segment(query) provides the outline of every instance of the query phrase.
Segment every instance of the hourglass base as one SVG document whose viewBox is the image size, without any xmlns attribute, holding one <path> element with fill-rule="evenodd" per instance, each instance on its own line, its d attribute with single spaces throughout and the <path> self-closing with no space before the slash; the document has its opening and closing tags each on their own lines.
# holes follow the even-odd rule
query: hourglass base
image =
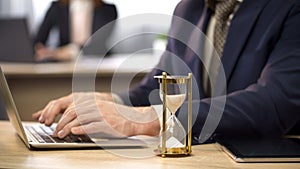
<svg viewBox="0 0 300 169">
<path fill-rule="evenodd" d="M 156 154 L 163 157 L 182 157 L 190 155 L 190 154 L 187 149 L 186 147 L 179 148 L 175 147 L 177 148 L 166 148 L 164 154 L 161 147 L 159 147 L 156 151 L 155 149 Z"/>
</svg>

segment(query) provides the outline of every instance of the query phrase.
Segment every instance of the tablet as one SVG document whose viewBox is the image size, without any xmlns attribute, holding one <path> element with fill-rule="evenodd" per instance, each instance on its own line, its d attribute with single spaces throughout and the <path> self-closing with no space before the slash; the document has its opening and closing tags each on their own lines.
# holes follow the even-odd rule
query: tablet
<svg viewBox="0 0 300 169">
<path fill-rule="evenodd" d="M 242 139 L 224 138 L 217 141 L 217 142 L 221 147 L 231 158 L 237 162 L 300 162 L 300 138 L 283 138 L 261 139 Z"/>
</svg>

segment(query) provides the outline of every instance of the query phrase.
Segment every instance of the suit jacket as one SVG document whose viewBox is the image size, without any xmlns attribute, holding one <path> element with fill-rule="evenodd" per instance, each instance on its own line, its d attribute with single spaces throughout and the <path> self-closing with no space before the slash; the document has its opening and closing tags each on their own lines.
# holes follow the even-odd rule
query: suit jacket
<svg viewBox="0 0 300 169">
<path fill-rule="evenodd" d="M 178 71 L 179 67 L 174 61 L 176 56 L 187 65 L 189 69 L 184 74 L 189 71 L 193 73 L 198 89 L 193 95 L 193 118 L 193 126 L 192 130 L 193 138 L 196 143 L 203 142 L 217 135 L 226 136 L 250 136 L 267 137 L 280 136 L 287 133 L 300 119 L 300 30 L 300 2 L 296 0 L 244 0 L 232 19 L 221 59 L 225 73 L 226 87 L 227 93 L 210 98 L 205 96 L 202 85 L 202 65 L 201 61 L 189 47 L 180 41 L 171 37 L 168 40 L 167 49 L 156 68 L 151 71 L 143 80 L 140 84 L 131 89 L 128 94 L 120 94 L 126 104 L 140 106 L 153 104 L 152 92 L 159 87 L 157 81 L 152 77 L 155 75 L 160 75 L 165 66 L 168 72 L 175 75 L 183 73 Z M 210 18 L 213 11 L 207 9 L 204 0 L 183 0 L 177 6 L 174 13 L 174 18 L 177 16 L 186 20 L 205 32 Z M 173 18 L 170 33 L 178 35 L 192 31 L 185 28 L 184 25 L 176 24 Z M 186 111 L 180 111 L 177 115 L 183 124 L 186 125 Z M 191 42 L 194 42 L 192 33 L 190 35 Z M 182 109 L 186 108 L 186 104 L 184 104 Z M 207 113 L 212 109 L 212 113 Z M 226 102 L 222 105 L 225 98 Z"/>
<path fill-rule="evenodd" d="M 67 44 L 70 43 L 70 36 L 69 13 L 69 5 L 64 5 L 59 2 L 55 1 L 51 5 L 45 16 L 45 17 L 39 29 L 34 41 L 36 43 L 40 42 L 44 44 L 46 43 L 48 37 L 51 30 L 52 29 L 56 27 L 59 31 L 59 46 L 62 46 Z M 92 24 L 92 33 L 94 33 L 103 26 L 108 23 L 115 20 L 117 17 L 117 13 L 115 5 L 103 3 L 102 6 L 98 7 L 94 9 Z M 107 37 L 112 33 L 113 27 L 111 28 L 106 30 L 103 37 L 103 41 L 105 41 Z M 101 44 L 99 44 L 99 47 L 101 47 Z"/>
</svg>

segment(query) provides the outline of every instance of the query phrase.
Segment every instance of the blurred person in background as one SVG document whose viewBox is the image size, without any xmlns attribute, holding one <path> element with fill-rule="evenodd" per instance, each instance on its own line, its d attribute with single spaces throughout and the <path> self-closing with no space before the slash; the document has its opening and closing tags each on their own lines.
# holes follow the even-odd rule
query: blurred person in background
<svg viewBox="0 0 300 169">
<path fill-rule="evenodd" d="M 52 3 L 45 16 L 41 24 L 34 40 L 35 50 L 35 57 L 37 61 L 70 61 L 75 59 L 80 50 L 85 44 L 89 37 L 99 29 L 117 18 L 117 13 L 116 6 L 112 4 L 108 4 L 100 0 L 60 0 L 52 2 Z M 59 39 L 57 48 L 53 49 L 46 46 L 46 43 L 49 37 L 50 31 L 56 27 L 59 31 Z M 111 28 L 106 30 L 105 35 L 98 44 L 99 54 L 106 54 L 106 49 L 105 42 L 113 30 L 114 24 L 110 24 Z"/>
</svg>

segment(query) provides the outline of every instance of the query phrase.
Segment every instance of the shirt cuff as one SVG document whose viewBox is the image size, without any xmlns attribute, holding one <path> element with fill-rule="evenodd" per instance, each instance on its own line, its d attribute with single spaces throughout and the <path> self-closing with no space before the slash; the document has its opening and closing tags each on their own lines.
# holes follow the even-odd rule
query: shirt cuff
<svg viewBox="0 0 300 169">
<path fill-rule="evenodd" d="M 112 96 L 113 100 L 115 103 L 124 105 L 124 102 L 122 98 L 118 95 L 114 93 L 112 93 Z"/>
</svg>

